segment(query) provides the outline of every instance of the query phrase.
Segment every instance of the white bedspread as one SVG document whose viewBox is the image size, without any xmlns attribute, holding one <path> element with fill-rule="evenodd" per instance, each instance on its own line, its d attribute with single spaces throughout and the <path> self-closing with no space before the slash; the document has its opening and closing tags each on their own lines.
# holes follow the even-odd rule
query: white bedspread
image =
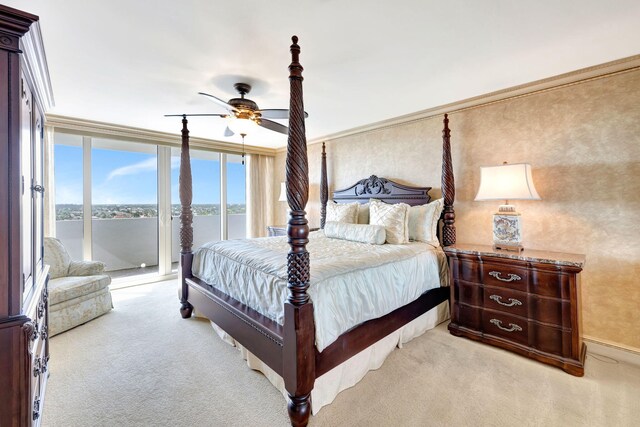
<svg viewBox="0 0 640 427">
<path fill-rule="evenodd" d="M 316 330 L 316 345 L 319 351 L 323 350 L 349 329 L 365 321 L 382 316 L 416 299 L 425 291 L 448 283 L 447 265 L 443 251 L 425 243 L 412 243 L 404 245 L 372 245 L 325 237 L 322 231 L 310 233 L 307 249 L 310 254 L 311 278 L 308 292 L 314 304 L 314 318 Z M 192 271 L 195 276 L 215 286 L 225 293 L 282 325 L 284 321 L 283 304 L 288 294 L 287 285 L 286 256 L 290 247 L 286 237 L 277 237 L 207 243 L 195 252 Z"/>
</svg>

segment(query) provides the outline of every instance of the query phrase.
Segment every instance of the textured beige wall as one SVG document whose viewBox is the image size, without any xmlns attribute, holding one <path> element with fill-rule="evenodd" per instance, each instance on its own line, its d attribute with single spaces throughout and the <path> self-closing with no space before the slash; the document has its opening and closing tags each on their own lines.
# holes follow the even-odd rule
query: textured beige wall
<svg viewBox="0 0 640 427">
<path fill-rule="evenodd" d="M 451 114 L 452 152 L 456 182 L 456 221 L 458 243 L 491 243 L 491 214 L 497 209 L 497 202 L 473 202 L 479 183 L 479 166 L 525 162 L 532 164 L 534 182 L 543 201 L 519 201 L 515 204 L 524 217 L 524 244 L 529 248 L 586 254 L 587 263 L 582 275 L 582 303 L 583 333 L 590 338 L 640 350 L 640 194 L 640 71 L 636 70 L 508 100 Z M 372 174 L 390 178 L 406 184 L 433 186 L 432 197 L 440 196 L 441 141 L 442 117 L 407 123 L 327 142 L 329 191 L 349 186 L 357 180 Z M 310 173 L 310 201 L 307 209 L 311 226 L 319 225 L 320 143 L 309 147 Z M 275 184 L 283 180 L 285 154 L 276 156 Z M 286 223 L 286 204 L 275 202 L 278 222 Z"/>
</svg>

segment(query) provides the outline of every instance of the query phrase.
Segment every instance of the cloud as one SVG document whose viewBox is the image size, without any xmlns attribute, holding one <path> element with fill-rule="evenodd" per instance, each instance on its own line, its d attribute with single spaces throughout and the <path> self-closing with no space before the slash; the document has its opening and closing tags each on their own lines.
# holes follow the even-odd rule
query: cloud
<svg viewBox="0 0 640 427">
<path fill-rule="evenodd" d="M 120 176 L 124 176 L 137 174 L 142 172 L 155 171 L 157 170 L 157 159 L 154 157 L 134 164 L 121 167 L 113 170 L 108 176 L 107 180 L 110 180 L 115 177 Z"/>
</svg>

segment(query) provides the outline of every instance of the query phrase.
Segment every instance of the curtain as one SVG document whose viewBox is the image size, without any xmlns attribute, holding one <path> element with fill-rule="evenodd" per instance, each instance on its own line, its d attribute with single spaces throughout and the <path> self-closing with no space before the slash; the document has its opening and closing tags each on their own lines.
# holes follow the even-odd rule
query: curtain
<svg viewBox="0 0 640 427">
<path fill-rule="evenodd" d="M 248 176 L 246 182 L 246 196 L 247 194 L 246 207 L 247 211 L 246 220 L 247 237 L 251 238 L 256 237 L 263 237 L 267 235 L 267 225 L 274 225 L 274 206 L 275 194 L 273 182 L 275 159 L 271 156 L 251 154 L 247 156 L 247 166 Z"/>
<path fill-rule="evenodd" d="M 56 233 L 56 217 L 55 200 L 54 167 L 54 128 L 51 126 L 45 126 L 44 139 L 44 185 L 45 189 L 44 198 L 44 235 L 48 237 L 55 237 Z"/>
</svg>

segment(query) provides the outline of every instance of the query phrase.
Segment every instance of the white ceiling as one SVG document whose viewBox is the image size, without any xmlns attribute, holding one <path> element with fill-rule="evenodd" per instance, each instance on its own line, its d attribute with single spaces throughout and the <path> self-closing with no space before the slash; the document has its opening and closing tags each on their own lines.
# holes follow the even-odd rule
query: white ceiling
<svg viewBox="0 0 640 427">
<path fill-rule="evenodd" d="M 640 2 L 636 0 L 543 0 L 531 1 L 495 0 L 397 0 L 393 1 L 339 0 L 218 1 L 204 0 L 161 1 L 99 0 L 4 0 L 7 5 L 39 15 L 56 102 L 52 113 L 149 129 L 177 133 L 180 128 L 179 118 L 163 118 L 166 113 L 225 113 L 224 109 L 196 94 L 203 90 L 224 99 L 234 97 L 233 82 L 242 81 L 255 85 L 249 97 L 262 108 L 288 108 L 288 73 L 290 36 L 298 34 L 304 75 L 305 108 L 310 114 L 306 124 L 308 139 L 314 139 L 344 130 L 640 53 Z M 194 118 L 190 121 L 191 135 L 238 143 L 239 137 L 223 138 L 224 119 Z M 247 144 L 270 147 L 286 146 L 286 136 L 261 129 L 247 137 Z"/>
</svg>

